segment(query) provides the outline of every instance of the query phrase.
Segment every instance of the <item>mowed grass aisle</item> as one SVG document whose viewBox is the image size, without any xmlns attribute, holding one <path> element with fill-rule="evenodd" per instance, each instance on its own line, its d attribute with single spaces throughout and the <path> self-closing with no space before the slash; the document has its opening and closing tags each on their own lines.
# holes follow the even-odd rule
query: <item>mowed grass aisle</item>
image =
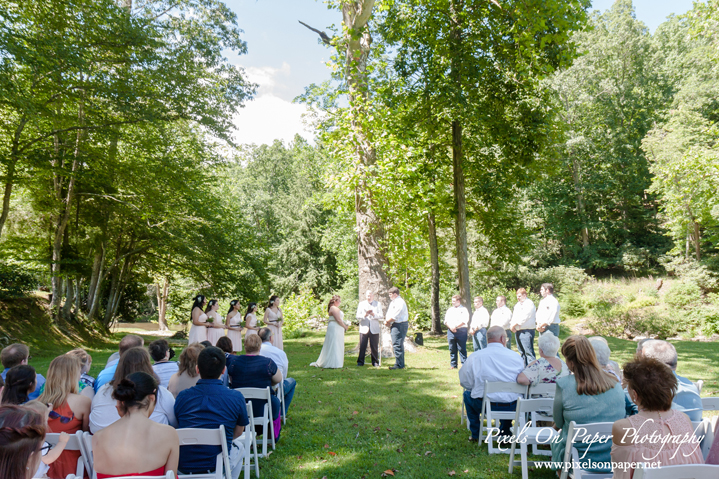
<svg viewBox="0 0 719 479">
<path fill-rule="evenodd" d="M 458 477 L 507 478 L 508 455 L 488 455 L 485 447 L 468 442 L 469 432 L 464 424 L 460 425 L 461 393 L 457 370 L 449 370 L 449 355 L 445 339 L 425 339 L 425 345 L 418 354 L 406 354 L 407 370 L 389 371 L 386 367 L 394 363 L 393 359 L 386 360 L 381 369 L 356 366 L 356 357 L 345 356 L 345 367 L 340 370 L 321 370 L 308 365 L 318 357 L 324 337 L 324 333 L 314 333 L 307 337 L 284 342 L 290 362 L 290 375 L 299 382 L 278 449 L 266 460 L 261 460 L 261 477 L 270 478 L 378 478 L 388 469 L 397 477 L 415 478 Z M 358 332 L 350 332 L 346 337 L 345 348 L 350 349 L 358 343 Z M 555 477 L 551 472 L 537 471 L 531 477 L 544 478 Z"/>
</svg>

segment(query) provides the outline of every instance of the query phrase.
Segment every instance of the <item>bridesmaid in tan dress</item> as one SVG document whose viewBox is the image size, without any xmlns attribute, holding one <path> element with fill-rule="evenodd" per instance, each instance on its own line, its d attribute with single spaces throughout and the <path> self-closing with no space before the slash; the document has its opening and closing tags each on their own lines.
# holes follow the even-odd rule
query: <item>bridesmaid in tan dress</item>
<svg viewBox="0 0 719 479">
<path fill-rule="evenodd" d="M 257 324 L 257 319 L 256 315 L 257 307 L 257 303 L 253 302 L 249 303 L 247 311 L 244 317 L 245 323 L 245 327 L 247 330 L 245 336 L 245 340 L 247 340 L 247 337 L 253 334 L 257 334 L 258 329 Z"/>
<path fill-rule="evenodd" d="M 271 341 L 272 345 L 280 349 L 283 349 L 282 327 L 283 318 L 282 310 L 279 308 L 280 300 L 277 295 L 272 295 L 265 310 L 263 321 L 271 331 L 272 333 Z"/>
<path fill-rule="evenodd" d="M 233 352 L 237 353 L 242 351 L 242 337 L 241 316 L 240 310 L 241 306 L 239 300 L 232 300 L 230 303 L 230 308 L 226 317 L 225 324 L 227 328 L 227 337 L 232 341 Z"/>
</svg>

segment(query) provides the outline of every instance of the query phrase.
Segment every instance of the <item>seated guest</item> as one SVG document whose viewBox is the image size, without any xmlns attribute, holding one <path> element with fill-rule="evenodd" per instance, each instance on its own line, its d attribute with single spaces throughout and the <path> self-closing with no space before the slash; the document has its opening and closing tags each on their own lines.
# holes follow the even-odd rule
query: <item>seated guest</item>
<svg viewBox="0 0 719 479">
<path fill-rule="evenodd" d="M 4 348 L 0 353 L 0 362 L 2 362 L 4 369 L 1 375 L 3 380 L 7 383 L 6 376 L 9 370 L 14 367 L 20 365 L 27 365 L 30 358 L 30 353 L 29 349 L 26 345 L 19 343 L 14 343 Z M 39 372 L 36 376 L 36 388 L 30 392 L 28 400 L 33 400 L 39 397 L 41 389 L 45 382 L 45 378 Z"/>
<path fill-rule="evenodd" d="M 167 388 L 171 377 L 178 371 L 178 364 L 174 361 L 170 361 L 172 354 L 169 344 L 165 339 L 158 339 L 149 344 L 148 350 L 154 362 L 153 369 L 160 381 L 160 385 Z"/>
<path fill-rule="evenodd" d="M 33 478 L 43 478 L 48 477 L 47 473 L 54 462 L 58 460 L 63 453 L 66 446 L 69 441 L 70 436 L 65 432 L 59 434 L 58 442 L 53 446 L 44 441 L 41 451 L 42 457 Z M 45 420 L 45 426 L 47 431 L 47 423 L 51 409 L 45 404 L 37 400 L 31 400 L 23 406 L 33 410 L 41 415 Z"/>
<path fill-rule="evenodd" d="M 615 377 L 620 382 L 622 381 L 619 373 L 612 368 L 609 358 L 612 351 L 608 348 L 608 344 L 604 338 L 598 337 L 593 337 L 589 339 L 594 349 L 598 363 L 603 371 Z"/>
<path fill-rule="evenodd" d="M 580 424 L 600 422 L 613 422 L 625 417 L 624 394 L 620 384 L 615 377 L 603 371 L 597 361 L 595 352 L 589 340 L 585 336 L 574 335 L 566 339 L 562 347 L 562 352 L 568 368 L 573 374 L 560 378 L 556 382 L 556 389 L 553 410 L 553 418 L 556 426 L 561 429 L 560 441 L 551 443 L 552 460 L 557 464 L 564 460 L 568 429 L 571 421 Z M 575 443 L 574 447 L 579 451 L 579 455 L 582 459 L 583 469 L 607 472 L 592 466 L 598 462 L 610 462 L 610 444 L 594 443 L 589 448 L 587 443 Z"/>
<path fill-rule="evenodd" d="M 176 399 L 179 392 L 192 387 L 196 384 L 199 378 L 196 368 L 198 356 L 205 346 L 199 343 L 194 343 L 187 346 L 180 354 L 178 371 L 171 377 L 168 385 L 168 389 Z"/>
<path fill-rule="evenodd" d="M 505 329 L 500 326 L 492 326 L 487 331 L 487 347 L 471 354 L 459 371 L 460 384 L 465 388 L 463 398 L 466 408 L 471 434 L 470 441 L 478 441 L 481 424 L 479 420 L 483 402 L 485 381 L 514 383 L 518 375 L 524 368 L 524 361 L 519 354 L 506 348 L 507 336 Z M 513 393 L 491 393 L 488 397 L 491 402 L 492 410 L 501 411 L 514 411 L 519 394 Z M 500 420 L 500 436 L 510 436 L 511 420 Z"/>
<path fill-rule="evenodd" d="M 32 409 L 15 405 L 1 405 L 0 410 L 0 477 L 4 479 L 29 479 L 38 468 L 41 458 L 41 449 L 44 441 L 46 429 L 44 424 L 45 418 L 40 414 Z"/>
<path fill-rule="evenodd" d="M 247 387 L 252 388 L 265 388 L 279 383 L 282 379 L 282 374 L 277 365 L 272 359 L 260 355 L 262 341 L 258 335 L 251 335 L 245 337 L 245 355 L 232 357 L 228 366 L 228 372 L 230 387 L 234 389 Z M 262 417 L 266 401 L 258 399 L 251 399 L 253 407 L 253 413 L 255 417 Z M 279 416 L 280 410 L 280 401 L 273 392 L 271 399 L 271 417 L 276 420 Z"/>
<path fill-rule="evenodd" d="M 657 360 L 645 355 L 625 365 L 624 376 L 630 396 L 639 409 L 638 414 L 615 422 L 612 429 L 611 461 L 621 464 L 637 463 L 647 461 L 651 458 L 652 462 L 659 461 L 662 467 L 674 465 L 699 464 L 704 463 L 702 454 L 698 444 L 686 443 L 678 444 L 672 441 L 646 441 L 650 437 L 662 438 L 670 436 L 692 437 L 694 429 L 687 415 L 672 408 L 672 401 L 677 384 L 677 380 L 670 368 Z M 614 479 L 631 479 L 634 470 L 614 467 Z"/>
<path fill-rule="evenodd" d="M 114 378 L 108 383 L 102 386 L 93 399 L 90 416 L 90 431 L 95 434 L 120 419 L 116 406 L 117 402 L 112 396 L 114 388 L 125 378 L 134 372 L 144 372 L 155 377 L 148 352 L 143 347 L 136 347 L 123 352 L 116 369 Z M 150 411 L 150 419 L 161 424 L 168 424 L 175 427 L 177 423 L 174 413 L 174 396 L 165 388 L 158 385 L 154 406 Z"/>
<path fill-rule="evenodd" d="M 233 350 L 234 346 L 230 337 L 226 336 L 223 336 L 217 340 L 216 347 L 222 350 L 225 355 L 226 359 L 226 363 L 229 363 L 230 357 L 235 355 Z M 226 368 L 222 375 L 221 379 L 225 387 L 229 387 L 229 380 L 227 372 L 227 368 Z"/>
<path fill-rule="evenodd" d="M 555 383 L 558 378 L 563 377 L 569 374 L 566 364 L 556 356 L 560 346 L 560 341 L 552 332 L 546 331 L 539 337 L 538 346 L 540 358 L 530 363 L 516 378 L 516 383 L 527 385 L 536 385 L 540 383 Z"/>
<path fill-rule="evenodd" d="M 88 374 L 92 364 L 92 358 L 88 352 L 81 348 L 76 348 L 66 354 L 77 358 L 81 362 L 80 390 L 80 394 L 86 396 L 91 400 L 94 396 L 94 386 L 95 378 L 94 378 Z"/>
<path fill-rule="evenodd" d="M 295 379 L 288 377 L 288 359 L 286 354 L 283 350 L 276 347 L 271 343 L 272 331 L 266 327 L 259 330 L 258 333 L 262 343 L 259 355 L 272 359 L 277 365 L 282 374 L 285 406 L 285 415 L 292 401 L 296 385 Z"/>
<path fill-rule="evenodd" d="M 233 479 L 237 479 L 240 475 L 244 446 L 238 439 L 249 423 L 244 396 L 238 391 L 229 389 L 223 386 L 220 378 L 226 368 L 226 357 L 218 347 L 208 347 L 200 352 L 197 363 L 197 370 L 201 378 L 194 387 L 182 391 L 178 396 L 175 405 L 175 411 L 180 428 L 218 429 L 219 425 L 224 426 Z M 217 457 L 221 450 L 220 446 L 184 446 L 178 469 L 184 474 L 209 472 L 214 471 Z"/>
<path fill-rule="evenodd" d="M 12 367 L 7 373 L 1 401 L 2 404 L 11 404 L 20 405 L 29 401 L 29 395 L 35 391 L 36 387 L 36 374 L 33 367 L 25 364 Z"/>
<path fill-rule="evenodd" d="M 602 369 L 616 377 L 622 383 L 622 371 L 617 362 L 610 359 L 611 353 L 607 340 L 600 336 L 594 336 L 589 338 L 590 341 L 595 349 L 599 363 Z"/>
<path fill-rule="evenodd" d="M 109 360 L 104 370 L 99 373 L 93 385 L 96 394 L 103 385 L 113 380 L 119 361 L 119 360 L 123 353 L 132 348 L 144 346 L 144 340 L 140 336 L 134 335 L 127 335 L 120 340 L 117 360 Z"/>
<path fill-rule="evenodd" d="M 652 340 L 644 343 L 642 350 L 643 356 L 656 359 L 668 366 L 672 371 L 677 380 L 677 389 L 674 396 L 672 408 L 687 412 L 686 413 L 692 421 L 701 421 L 703 413 L 703 408 L 699 391 L 692 381 L 676 374 L 676 370 L 678 362 L 678 356 L 675 347 L 666 341 L 660 340 Z"/>
<path fill-rule="evenodd" d="M 38 399 L 42 403 L 51 405 L 53 409 L 49 412 L 48 427 L 48 432 L 74 434 L 78 431 L 87 431 L 88 429 L 91 401 L 88 397 L 79 395 L 78 384 L 81 373 L 81 363 L 76 357 L 65 354 L 55 358 L 50 364 L 44 391 Z M 64 451 L 57 460 L 50 465 L 48 477 L 55 478 L 63 478 L 75 473 L 78 459 L 80 458 L 80 451 Z"/>
<path fill-rule="evenodd" d="M 714 440 L 705 462 L 706 464 L 719 465 L 719 428 L 716 429 L 714 436 Z"/>
<path fill-rule="evenodd" d="M 149 476 L 163 476 L 168 470 L 176 474 L 179 454 L 179 440 L 177 432 L 173 427 L 155 422 L 149 418 L 155 406 L 159 388 L 157 378 L 145 372 L 135 372 L 117 382 L 112 392 L 112 397 L 116 402 L 120 418 L 93 436 L 92 441 L 92 450 L 95 470 L 99 479 L 130 475 Z"/>
<path fill-rule="evenodd" d="M 653 340 L 650 338 L 644 338 L 637 341 L 637 345 L 636 349 L 635 354 L 637 357 L 641 357 L 643 354 L 643 347 L 645 343 Z"/>
</svg>

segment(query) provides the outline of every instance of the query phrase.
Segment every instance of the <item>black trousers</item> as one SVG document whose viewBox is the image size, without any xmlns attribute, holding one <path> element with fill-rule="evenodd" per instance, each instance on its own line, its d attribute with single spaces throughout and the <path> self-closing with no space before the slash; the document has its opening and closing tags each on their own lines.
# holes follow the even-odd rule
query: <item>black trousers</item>
<svg viewBox="0 0 719 479">
<path fill-rule="evenodd" d="M 364 364 L 367 346 L 368 340 L 370 344 L 372 366 L 378 366 L 379 364 L 378 346 L 379 342 L 379 334 L 367 333 L 369 334 L 360 334 L 360 345 L 359 356 L 357 362 L 358 366 L 363 366 Z"/>
</svg>

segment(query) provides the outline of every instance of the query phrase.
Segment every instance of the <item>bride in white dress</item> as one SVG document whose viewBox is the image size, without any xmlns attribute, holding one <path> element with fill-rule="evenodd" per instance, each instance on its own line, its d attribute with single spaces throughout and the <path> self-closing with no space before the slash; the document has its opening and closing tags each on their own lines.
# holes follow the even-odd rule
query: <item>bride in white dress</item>
<svg viewBox="0 0 719 479">
<path fill-rule="evenodd" d="M 329 314 L 327 330 L 322 350 L 317 361 L 309 365 L 322 368 L 342 368 L 344 360 L 344 335 L 349 326 L 343 322 L 344 313 L 339 309 L 340 301 L 340 296 L 334 295 L 330 301 L 328 307 Z"/>
</svg>

